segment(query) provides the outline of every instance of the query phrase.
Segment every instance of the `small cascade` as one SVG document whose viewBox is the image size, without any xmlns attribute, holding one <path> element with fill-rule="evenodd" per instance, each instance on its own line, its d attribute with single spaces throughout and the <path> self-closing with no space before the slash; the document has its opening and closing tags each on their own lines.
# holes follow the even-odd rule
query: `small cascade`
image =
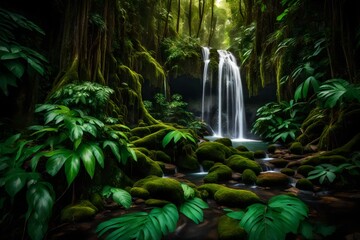
<svg viewBox="0 0 360 240">
<path fill-rule="evenodd" d="M 234 139 L 244 139 L 245 120 L 243 94 L 240 71 L 235 58 L 231 52 L 224 50 L 218 50 L 219 58 L 217 85 L 217 89 L 213 89 L 213 81 L 211 73 L 211 69 L 209 69 L 210 57 L 210 49 L 203 46 L 202 51 L 204 63 L 202 98 L 202 120 L 206 122 L 215 132 L 215 135 L 223 137 L 228 137 Z M 216 121 L 213 121 L 213 115 L 215 115 Z"/>
</svg>

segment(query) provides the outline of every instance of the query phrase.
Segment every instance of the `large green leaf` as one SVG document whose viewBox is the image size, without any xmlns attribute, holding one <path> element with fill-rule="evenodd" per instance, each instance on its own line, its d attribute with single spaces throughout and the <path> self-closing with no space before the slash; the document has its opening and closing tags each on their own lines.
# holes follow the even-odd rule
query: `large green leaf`
<svg viewBox="0 0 360 240">
<path fill-rule="evenodd" d="M 90 149 L 91 147 L 92 152 L 100 166 L 103 168 L 104 168 L 104 154 L 101 148 L 95 143 L 89 143 Z"/>
<path fill-rule="evenodd" d="M 78 153 L 82 161 L 87 172 L 91 178 L 94 176 L 95 168 L 95 157 L 94 157 L 92 149 L 88 144 L 83 143 L 79 146 Z"/>
<path fill-rule="evenodd" d="M 77 153 L 74 153 L 66 160 L 65 165 L 65 173 L 67 180 L 69 186 L 74 180 L 78 174 L 80 169 L 81 164 L 80 162 L 80 158 Z"/>
<path fill-rule="evenodd" d="M 195 194 L 195 193 L 194 189 L 190 187 L 186 184 L 185 183 L 181 183 L 181 187 L 182 187 L 184 193 L 184 197 L 185 199 L 189 199 L 194 198 Z"/>
<path fill-rule="evenodd" d="M 130 194 L 126 191 L 122 189 L 118 188 L 111 188 L 112 196 L 113 200 L 117 203 L 125 207 L 126 209 L 130 207 L 132 202 L 132 199 Z"/>
<path fill-rule="evenodd" d="M 193 221 L 197 224 L 203 221 L 203 209 L 204 209 L 208 208 L 208 204 L 201 199 L 196 197 L 192 199 L 187 199 L 180 207 L 180 212 L 182 213 Z"/>
<path fill-rule="evenodd" d="M 14 197 L 25 185 L 28 181 L 32 179 L 37 180 L 41 176 L 37 173 L 27 172 L 24 170 L 19 168 L 15 168 L 13 169 L 12 169 L 7 172 L 2 180 L 3 183 L 4 181 L 6 193 L 7 192 L 11 197 Z"/>
<path fill-rule="evenodd" d="M 49 158 L 46 163 L 46 169 L 49 174 L 53 176 L 55 176 L 59 171 L 61 169 L 65 162 L 73 153 L 71 150 L 65 149 L 58 149 L 53 151 L 45 153 L 44 152 L 44 156 L 50 157 Z"/>
<path fill-rule="evenodd" d="M 119 145 L 116 142 L 107 140 L 103 142 L 103 146 L 104 150 L 108 145 L 119 162 L 121 162 L 121 157 L 119 149 Z"/>
<path fill-rule="evenodd" d="M 177 209 L 174 204 L 168 204 L 161 208 L 154 208 L 149 214 L 145 212 L 140 212 L 130 213 L 117 218 L 113 218 L 98 225 L 96 231 L 99 236 L 101 236 L 110 231 L 110 232 L 106 237 L 106 239 L 111 240 L 119 239 L 126 240 L 130 239 L 155 240 L 160 240 L 162 236 L 164 236 L 171 232 L 175 231 L 177 223 L 179 217 Z"/>
</svg>

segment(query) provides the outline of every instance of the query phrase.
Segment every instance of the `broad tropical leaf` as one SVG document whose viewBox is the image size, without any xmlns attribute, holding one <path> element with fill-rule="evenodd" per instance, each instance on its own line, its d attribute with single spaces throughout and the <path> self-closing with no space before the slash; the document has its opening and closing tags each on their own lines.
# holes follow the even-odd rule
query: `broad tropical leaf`
<svg viewBox="0 0 360 240">
<path fill-rule="evenodd" d="M 203 209 L 204 209 L 208 208 L 208 204 L 201 199 L 196 197 L 195 198 L 189 199 L 186 200 L 180 207 L 180 212 L 182 213 L 193 221 L 197 224 L 203 221 Z"/>
<path fill-rule="evenodd" d="M 186 199 L 190 199 L 194 198 L 195 194 L 195 193 L 194 189 L 190 187 L 186 184 L 185 183 L 181 183 L 181 186 L 183 190 L 184 194 L 184 198 Z"/>
</svg>

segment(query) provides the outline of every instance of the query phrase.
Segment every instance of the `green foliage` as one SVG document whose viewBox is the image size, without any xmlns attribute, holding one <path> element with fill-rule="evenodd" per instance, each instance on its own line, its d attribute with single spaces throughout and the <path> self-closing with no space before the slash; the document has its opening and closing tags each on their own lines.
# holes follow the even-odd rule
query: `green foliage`
<svg viewBox="0 0 360 240">
<path fill-rule="evenodd" d="M 326 108 L 334 108 L 335 106 L 339 106 L 345 102 L 350 103 L 348 102 L 355 101 L 360 102 L 360 86 L 357 84 L 351 84 L 347 81 L 343 79 L 331 79 L 326 81 L 321 85 L 317 94 L 318 100 L 320 101 L 320 105 Z"/>
<path fill-rule="evenodd" d="M 53 93 L 50 97 L 49 102 L 53 104 L 64 105 L 70 108 L 75 108 L 81 110 L 88 115 L 95 116 L 101 119 L 105 119 L 105 111 L 111 95 L 115 91 L 110 88 L 106 86 L 93 82 L 84 82 L 80 83 L 71 83 L 64 86 L 58 90 Z"/>
<path fill-rule="evenodd" d="M 301 73 L 302 74 L 308 75 L 308 76 L 305 81 L 302 82 L 297 88 L 294 94 L 294 98 L 296 102 L 300 99 L 307 99 L 309 91 L 312 87 L 314 93 L 317 93 L 319 88 L 319 81 L 316 79 L 322 75 L 320 73 L 314 75 L 314 68 L 310 67 L 310 63 L 307 63 L 302 66 L 301 66 L 294 70 L 292 77 L 295 79 L 299 77 Z"/>
<path fill-rule="evenodd" d="M 195 131 L 201 131 L 205 127 L 203 122 L 196 120 L 192 112 L 187 110 L 188 103 L 184 102 L 180 94 L 173 94 L 170 101 L 167 100 L 163 93 L 160 93 L 155 94 L 153 102 L 149 101 L 144 101 L 144 105 L 151 115 L 156 119 L 166 122 L 176 123 L 190 129 L 192 129 Z"/>
<path fill-rule="evenodd" d="M 190 142 L 194 144 L 196 144 L 196 140 L 190 133 L 182 131 L 183 130 L 174 130 L 172 131 L 171 131 L 165 135 L 162 141 L 162 145 L 164 148 L 173 140 L 176 145 L 180 140 L 181 140 Z"/>
<path fill-rule="evenodd" d="M 286 142 L 295 140 L 296 135 L 299 133 L 300 126 L 306 115 L 306 109 L 304 103 L 295 103 L 292 99 L 290 102 L 282 101 L 280 103 L 272 102 L 268 103 L 261 107 L 257 111 L 257 118 L 254 123 L 252 127 L 252 132 L 265 140 L 267 140 L 275 142 L 279 140 Z"/>
<path fill-rule="evenodd" d="M 130 208 L 132 200 L 131 195 L 126 191 L 122 189 L 108 186 L 104 186 L 102 192 L 102 196 L 108 198 L 112 197 L 113 200 L 120 205 L 124 206 L 126 209 Z"/>
<path fill-rule="evenodd" d="M 240 220 L 240 225 L 248 234 L 250 240 L 272 239 L 276 240 L 285 239 L 286 234 L 291 232 L 297 234 L 300 223 L 308 216 L 308 207 L 302 201 L 295 197 L 287 195 L 277 195 L 270 199 L 267 205 L 258 203 L 250 205 L 245 211 L 232 211 L 226 215 L 235 219 Z"/>
<path fill-rule="evenodd" d="M 21 39 L 16 33 L 21 30 L 24 35 L 27 34 L 35 33 L 39 35 L 44 35 L 44 31 L 32 22 L 20 15 L 0 8 L 0 90 L 6 95 L 8 95 L 8 86 L 17 87 L 18 80 L 24 79 L 24 75 L 26 72 L 29 76 L 36 74 L 43 76 L 45 75 L 47 62 L 46 58 L 38 52 L 33 49 L 26 46 L 26 45 L 30 45 L 30 41 L 26 39 Z"/>
<path fill-rule="evenodd" d="M 315 169 L 309 172 L 307 179 L 311 180 L 316 179 L 318 179 L 319 183 L 323 185 L 329 184 L 335 182 L 336 179 L 341 179 L 339 180 L 343 183 L 351 182 L 354 177 L 359 177 L 360 175 L 360 160 L 356 158 L 357 154 L 354 154 L 355 157 L 353 158 L 351 162 L 347 163 L 340 164 L 339 166 L 335 166 L 331 164 L 324 163 L 316 166 Z"/>
<path fill-rule="evenodd" d="M 101 236 L 110 231 L 110 234 L 107 235 L 105 239 L 111 240 L 112 239 L 154 239 L 152 240 L 160 239 L 164 236 L 171 232 L 175 231 L 177 223 L 179 216 L 176 206 L 173 204 L 168 204 L 161 208 L 155 208 L 150 211 L 150 213 L 144 212 L 138 212 L 126 214 L 120 217 L 109 220 L 99 224 L 96 230 L 97 234 Z"/>
</svg>

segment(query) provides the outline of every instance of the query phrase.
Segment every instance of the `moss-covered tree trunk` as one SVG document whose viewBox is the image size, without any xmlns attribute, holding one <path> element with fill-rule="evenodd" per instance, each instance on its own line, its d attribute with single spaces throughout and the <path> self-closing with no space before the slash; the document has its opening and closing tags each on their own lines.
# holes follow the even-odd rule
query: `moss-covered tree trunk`
<svg viewBox="0 0 360 240">
<path fill-rule="evenodd" d="M 87 81 L 95 82 L 112 87 L 116 91 L 109 106 L 110 115 L 120 118 L 124 123 L 135 124 L 140 120 L 150 123 L 157 122 L 147 112 L 142 102 L 140 77 L 131 78 L 135 75 L 127 71 L 124 72 L 122 66 L 119 62 L 120 57 L 114 54 L 114 46 L 120 45 L 124 46 L 125 34 L 122 24 L 124 24 L 124 17 L 121 11 L 120 1 L 106 0 L 99 2 L 88 0 L 80 0 L 75 2 L 69 0 L 64 2 L 63 24 L 62 29 L 58 36 L 61 40 L 59 58 L 59 73 L 54 82 L 52 90 L 50 94 L 68 83 Z"/>
</svg>

